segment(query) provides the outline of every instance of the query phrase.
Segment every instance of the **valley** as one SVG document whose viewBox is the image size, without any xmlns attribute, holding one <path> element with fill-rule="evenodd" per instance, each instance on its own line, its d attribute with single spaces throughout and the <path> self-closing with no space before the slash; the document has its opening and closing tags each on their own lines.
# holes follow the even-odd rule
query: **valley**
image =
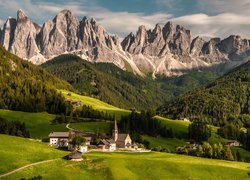
<svg viewBox="0 0 250 180">
<path fill-rule="evenodd" d="M 57 0 L 22 1 L 0 1 L 0 179 L 40 180 L 45 179 L 105 179 L 109 180 L 132 179 L 209 179 L 238 180 L 249 179 L 250 173 L 250 44 L 248 3 L 216 2 L 195 1 L 189 2 L 182 0 L 174 2 L 132 0 L 117 2 L 96 0 L 89 2 Z"/>
</svg>

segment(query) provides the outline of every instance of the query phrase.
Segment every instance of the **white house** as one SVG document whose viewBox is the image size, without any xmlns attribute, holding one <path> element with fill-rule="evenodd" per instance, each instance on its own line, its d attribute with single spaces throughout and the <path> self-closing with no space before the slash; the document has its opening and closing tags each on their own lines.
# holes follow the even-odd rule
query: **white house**
<svg viewBox="0 0 250 180">
<path fill-rule="evenodd" d="M 84 153 L 88 151 L 88 146 L 84 145 L 79 147 L 79 151 L 82 153 Z"/>
<path fill-rule="evenodd" d="M 102 139 L 99 144 L 98 147 L 98 148 L 103 150 L 104 151 L 115 151 L 116 149 L 116 142 L 112 139 Z"/>
<path fill-rule="evenodd" d="M 53 146 L 68 147 L 69 137 L 69 132 L 51 132 L 49 135 L 50 141 L 49 145 Z"/>
</svg>

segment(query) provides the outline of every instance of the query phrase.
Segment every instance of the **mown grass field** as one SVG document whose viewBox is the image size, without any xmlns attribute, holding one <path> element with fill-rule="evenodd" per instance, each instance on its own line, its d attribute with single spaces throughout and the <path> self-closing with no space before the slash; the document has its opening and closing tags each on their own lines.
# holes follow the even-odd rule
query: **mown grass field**
<svg viewBox="0 0 250 180">
<path fill-rule="evenodd" d="M 188 131 L 188 127 L 190 123 L 190 122 L 183 121 L 179 120 L 173 120 L 165 118 L 159 116 L 155 116 L 155 119 L 161 121 L 164 126 L 165 124 L 168 128 L 172 128 L 175 133 L 176 137 L 182 138 L 186 138 L 187 136 Z"/>
<path fill-rule="evenodd" d="M 63 90 L 57 90 L 62 93 L 63 96 L 67 99 L 78 100 L 82 101 L 83 104 L 89 106 L 94 107 L 92 108 L 96 109 L 100 111 L 104 111 L 107 112 L 111 114 L 115 114 L 116 118 L 119 120 L 121 116 L 129 114 L 130 112 L 129 110 L 121 109 L 106 103 L 100 100 L 87 96 L 78 95 L 78 94 L 69 91 Z"/>
<path fill-rule="evenodd" d="M 180 155 L 165 153 L 157 153 L 153 152 L 149 153 L 114 153 L 92 152 L 84 155 L 84 160 L 80 162 L 74 162 L 61 159 L 54 161 L 28 168 L 2 179 L 12 179 L 29 178 L 40 175 L 45 179 L 98 179 L 118 179 L 116 180 L 125 179 L 204 179 L 202 180 L 211 179 L 226 179 L 231 180 L 236 179 L 248 179 L 249 164 L 245 163 L 206 159 Z"/>
<path fill-rule="evenodd" d="M 76 123 L 72 123 L 71 122 L 70 127 L 78 130 L 81 130 L 89 132 L 93 132 L 106 133 L 110 132 L 111 128 L 111 125 L 113 128 L 113 123 L 111 122 L 99 121 L 101 122 L 92 122 Z"/>
<path fill-rule="evenodd" d="M 26 125 L 26 127 L 29 131 L 32 138 L 35 138 L 40 139 L 48 137 L 48 135 L 50 132 L 57 131 L 68 131 L 65 124 L 51 124 L 51 122 L 55 117 L 55 115 L 53 115 L 46 113 L 31 113 L 15 111 L 5 110 L 0 110 L 0 117 L 2 117 L 9 121 L 18 120 L 25 123 Z"/>
<path fill-rule="evenodd" d="M 29 139 L 26 139 L 18 137 L 5 135 L 0 134 L 0 174 L 2 174 L 23 166 L 29 164 L 45 160 L 59 158 L 64 156 L 68 153 L 67 152 L 58 150 L 52 147 L 48 147 L 48 143 L 44 143 Z"/>
<path fill-rule="evenodd" d="M 155 148 L 159 147 L 168 149 L 171 152 L 175 152 L 176 148 L 176 147 L 181 146 L 183 146 L 187 143 L 183 140 L 182 140 L 174 138 L 167 138 L 157 137 L 145 136 L 145 134 L 142 138 L 143 140 L 147 140 L 150 144 L 150 148 Z"/>
</svg>

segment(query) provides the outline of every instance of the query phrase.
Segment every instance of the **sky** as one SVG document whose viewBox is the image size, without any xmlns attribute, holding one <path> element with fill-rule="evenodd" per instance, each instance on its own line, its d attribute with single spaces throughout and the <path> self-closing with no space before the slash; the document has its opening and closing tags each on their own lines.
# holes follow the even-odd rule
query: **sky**
<svg viewBox="0 0 250 180">
<path fill-rule="evenodd" d="M 180 24 L 186 28 L 191 30 L 193 37 L 199 36 L 208 37 L 219 37 L 224 38 L 234 34 L 240 35 L 241 37 L 250 39 L 250 0 L 66 0 L 0 0 L 0 26 L 2 27 L 4 23 L 9 16 L 16 17 L 16 13 L 18 9 L 24 10 L 28 17 L 40 25 L 50 19 L 53 19 L 62 9 L 69 9 L 80 20 L 85 16 L 96 19 L 99 24 L 103 25 L 106 30 L 111 34 L 116 34 L 122 38 L 129 34 L 131 32 L 135 33 L 140 25 L 144 25 L 149 29 L 154 28 L 155 24 L 159 23 L 163 25 L 170 21 L 176 24 Z"/>
</svg>

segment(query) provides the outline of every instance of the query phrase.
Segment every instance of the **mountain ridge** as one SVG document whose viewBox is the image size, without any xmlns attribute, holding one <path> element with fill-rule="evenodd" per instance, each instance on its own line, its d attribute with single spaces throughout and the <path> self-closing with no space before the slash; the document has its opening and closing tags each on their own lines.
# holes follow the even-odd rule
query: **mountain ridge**
<svg viewBox="0 0 250 180">
<path fill-rule="evenodd" d="M 18 10 L 16 19 L 12 18 L 7 19 L 1 32 L 0 31 L 1 39 L 0 43 L 7 49 L 20 57 L 28 60 L 35 64 L 41 64 L 61 54 L 73 53 L 91 62 L 105 62 L 112 63 L 124 70 L 127 70 L 142 76 L 150 74 L 154 77 L 158 74 L 164 74 L 168 76 L 181 75 L 187 72 L 195 70 L 203 71 L 206 68 L 224 63 L 223 70 L 225 72 L 249 60 L 250 58 L 250 40 L 243 39 L 239 36 L 233 35 L 223 40 L 219 38 L 212 38 L 208 42 L 199 37 L 192 38 L 191 31 L 179 25 L 168 22 L 162 27 L 158 23 L 153 30 L 149 29 L 144 26 L 140 26 L 136 34 L 131 33 L 120 42 L 118 35 L 112 36 L 100 25 L 93 19 L 89 19 L 85 17 L 80 21 L 68 10 L 63 10 L 56 15 L 54 19 L 46 21 L 41 27 L 28 18 L 22 10 Z"/>
<path fill-rule="evenodd" d="M 216 125 L 221 125 L 228 121 L 233 121 L 240 116 L 245 114 L 249 116 L 250 112 L 250 60 L 248 62 L 240 66 L 221 77 L 216 80 L 212 83 L 208 85 L 189 92 L 183 95 L 182 95 L 158 108 L 159 114 L 173 118 L 177 119 L 180 118 L 185 118 L 194 119 L 198 117 Z"/>
</svg>

